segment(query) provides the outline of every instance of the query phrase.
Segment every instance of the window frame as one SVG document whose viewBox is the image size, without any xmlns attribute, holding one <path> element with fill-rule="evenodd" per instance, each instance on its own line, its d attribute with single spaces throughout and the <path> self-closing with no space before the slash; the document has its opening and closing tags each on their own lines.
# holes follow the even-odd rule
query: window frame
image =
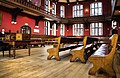
<svg viewBox="0 0 120 78">
<path fill-rule="evenodd" d="M 74 24 L 73 27 L 73 36 L 83 36 L 84 34 L 84 24 Z"/>
<path fill-rule="evenodd" d="M 46 12 L 46 13 L 50 14 L 50 1 L 49 0 L 45 0 L 45 5 L 44 3 L 45 8 L 44 8 Z"/>
<path fill-rule="evenodd" d="M 45 23 L 44 30 L 44 34 L 46 35 L 50 35 L 50 22 L 48 21 L 43 22 Z"/>
<path fill-rule="evenodd" d="M 84 16 L 83 11 L 83 5 L 74 5 L 73 8 L 73 18 L 76 17 L 83 17 Z"/>
<path fill-rule="evenodd" d="M 65 25 L 64 24 L 60 24 L 60 36 L 64 36 L 65 34 Z"/>
<path fill-rule="evenodd" d="M 54 3 L 52 3 L 52 12 L 53 16 L 56 16 L 56 4 Z"/>
<path fill-rule="evenodd" d="M 90 35 L 93 36 L 102 36 L 103 34 L 103 23 L 91 23 L 90 26 Z"/>
<path fill-rule="evenodd" d="M 90 6 L 90 16 L 96 16 L 104 14 L 103 13 L 103 6 L 102 2 L 93 2 L 95 3 L 91 3 Z M 100 5 L 102 6 L 99 6 Z"/>
<path fill-rule="evenodd" d="M 60 17 L 65 18 L 65 6 L 61 5 L 60 8 Z"/>
</svg>

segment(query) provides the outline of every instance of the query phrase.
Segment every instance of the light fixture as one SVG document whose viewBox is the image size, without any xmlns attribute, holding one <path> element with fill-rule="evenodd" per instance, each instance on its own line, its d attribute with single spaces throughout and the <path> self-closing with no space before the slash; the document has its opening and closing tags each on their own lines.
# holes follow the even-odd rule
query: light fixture
<svg viewBox="0 0 120 78">
<path fill-rule="evenodd" d="M 79 4 L 79 2 L 75 3 L 78 4 Z"/>
<path fill-rule="evenodd" d="M 85 13 L 88 13 L 89 10 L 87 9 L 85 9 Z"/>
<path fill-rule="evenodd" d="M 39 28 L 39 26 L 35 26 L 35 28 Z"/>
<path fill-rule="evenodd" d="M 15 21 L 10 22 L 13 24 L 17 24 L 17 22 Z"/>
<path fill-rule="evenodd" d="M 13 24 L 14 24 L 14 21 L 10 22 Z"/>
<path fill-rule="evenodd" d="M 5 29 L 2 29 L 2 32 L 0 33 L 5 34 Z"/>
<path fill-rule="evenodd" d="M 14 22 L 14 24 L 17 24 L 17 22 Z"/>
<path fill-rule="evenodd" d="M 28 23 L 23 24 L 26 26 L 28 26 Z"/>
</svg>

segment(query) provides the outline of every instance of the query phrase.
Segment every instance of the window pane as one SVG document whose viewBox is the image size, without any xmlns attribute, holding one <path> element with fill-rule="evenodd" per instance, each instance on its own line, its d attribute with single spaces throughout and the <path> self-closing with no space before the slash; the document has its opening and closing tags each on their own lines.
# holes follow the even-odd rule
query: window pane
<svg viewBox="0 0 120 78">
<path fill-rule="evenodd" d="M 99 35 L 102 35 L 102 29 L 99 29 Z"/>
<path fill-rule="evenodd" d="M 94 4 L 92 2 L 91 7 L 92 8 L 94 8 Z"/>
<path fill-rule="evenodd" d="M 98 7 L 102 7 L 102 3 L 100 1 L 98 4 Z"/>
<path fill-rule="evenodd" d="M 99 8 L 99 15 L 102 15 L 102 8 Z"/>
<path fill-rule="evenodd" d="M 65 17 L 64 13 L 65 15 L 65 11 L 64 6 L 60 6 L 60 16 L 64 18 Z"/>
<path fill-rule="evenodd" d="M 94 9 L 92 9 L 92 15 L 94 15 Z"/>
<path fill-rule="evenodd" d="M 95 7 L 98 7 L 97 3 L 95 3 Z"/>
</svg>

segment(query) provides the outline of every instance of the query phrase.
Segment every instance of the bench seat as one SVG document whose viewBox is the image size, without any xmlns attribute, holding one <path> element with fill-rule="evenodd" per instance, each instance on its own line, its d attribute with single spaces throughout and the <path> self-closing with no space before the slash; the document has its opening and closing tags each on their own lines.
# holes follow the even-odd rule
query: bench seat
<svg viewBox="0 0 120 78">
<path fill-rule="evenodd" d="M 83 46 L 79 46 L 81 47 L 78 47 L 74 49 L 71 50 L 71 52 L 75 50 L 79 50 L 83 48 Z M 88 44 L 88 46 L 87 44 L 85 48 L 87 48 L 91 46 L 93 44 Z"/>
<path fill-rule="evenodd" d="M 87 54 L 86 49 L 87 49 L 89 48 L 90 50 L 90 46 L 91 47 L 95 44 L 92 44 L 96 41 L 98 41 L 98 39 L 96 39 L 89 37 L 85 36 L 83 40 L 83 46 L 76 48 L 72 50 L 71 50 L 70 54 L 71 52 L 72 56 L 70 59 L 70 62 L 73 62 L 77 60 L 75 59 L 81 59 L 79 60 L 83 63 L 86 63 L 87 58 L 86 54 L 87 56 L 86 52 Z"/>
<path fill-rule="evenodd" d="M 55 39 L 57 42 L 57 44 L 55 44 L 54 43 L 53 48 L 51 48 L 47 49 L 47 51 L 49 54 L 47 58 L 49 60 L 54 56 L 57 61 L 60 61 L 59 52 L 61 52 L 67 50 L 76 48 L 82 45 L 78 45 L 76 44 L 82 40 L 81 38 L 69 37 L 58 37 Z M 75 44 L 73 43 L 78 42 Z M 72 44 L 74 45 L 69 45 Z M 66 46 L 66 44 L 67 44 L 67 45 Z"/>
<path fill-rule="evenodd" d="M 108 44 L 102 44 L 95 52 L 93 55 L 105 56 L 106 54 L 107 51 L 108 53 Z"/>
<path fill-rule="evenodd" d="M 59 52 L 71 49 L 71 50 L 75 48 L 83 46 L 84 45 L 81 44 L 77 45 L 72 45 L 62 48 L 59 49 Z"/>
</svg>

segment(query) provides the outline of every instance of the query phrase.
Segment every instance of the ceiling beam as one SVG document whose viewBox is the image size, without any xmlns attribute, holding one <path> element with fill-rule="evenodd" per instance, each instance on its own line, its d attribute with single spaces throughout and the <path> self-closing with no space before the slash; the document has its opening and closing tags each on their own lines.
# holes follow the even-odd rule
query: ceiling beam
<svg viewBox="0 0 120 78">
<path fill-rule="evenodd" d="M 71 1 L 67 0 L 68 5 L 70 2 Z"/>
</svg>

